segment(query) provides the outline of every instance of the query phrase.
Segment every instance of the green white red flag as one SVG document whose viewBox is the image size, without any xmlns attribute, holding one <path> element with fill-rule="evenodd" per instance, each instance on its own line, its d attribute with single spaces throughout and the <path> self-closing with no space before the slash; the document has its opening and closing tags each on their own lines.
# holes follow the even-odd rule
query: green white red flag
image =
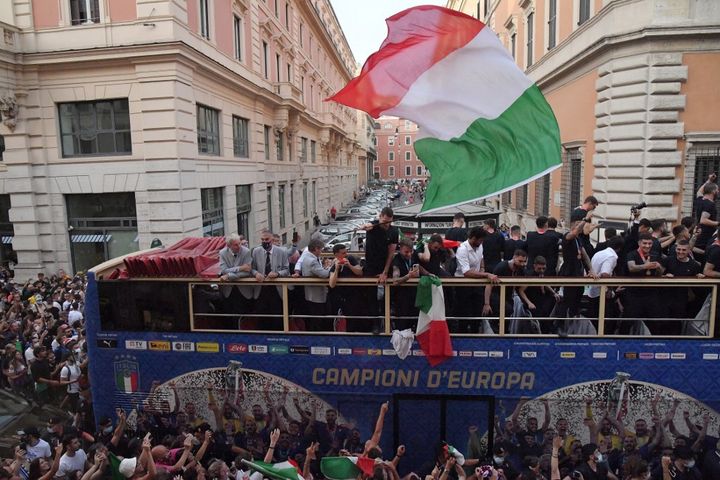
<svg viewBox="0 0 720 480">
<path fill-rule="evenodd" d="M 387 19 L 388 35 L 378 51 L 368 58 L 359 75 L 329 99 L 365 111 L 373 116 L 392 115 L 412 120 L 420 126 L 414 149 L 431 174 L 422 211 L 430 211 L 488 197 L 527 183 L 548 173 L 561 165 L 560 134 L 554 114 L 538 87 L 517 67 L 514 60 L 492 30 L 481 22 L 463 13 L 437 6 L 424 5 L 407 9 Z"/>
<path fill-rule="evenodd" d="M 328 480 L 355 480 L 362 473 L 372 477 L 375 460 L 367 457 L 345 456 L 339 457 L 322 457 L 320 466 L 321 471 Z"/>
<path fill-rule="evenodd" d="M 444 298 L 441 280 L 436 277 L 424 276 L 419 279 L 416 295 L 416 306 L 420 309 L 416 333 L 416 338 L 427 359 L 431 366 L 435 366 L 452 357 L 452 346 L 449 331 L 446 320 Z"/>
</svg>

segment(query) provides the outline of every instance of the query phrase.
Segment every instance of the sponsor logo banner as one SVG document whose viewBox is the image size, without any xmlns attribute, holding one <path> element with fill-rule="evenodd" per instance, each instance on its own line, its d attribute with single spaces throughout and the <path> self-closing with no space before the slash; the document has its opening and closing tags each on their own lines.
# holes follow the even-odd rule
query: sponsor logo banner
<svg viewBox="0 0 720 480">
<path fill-rule="evenodd" d="M 351 355 L 353 352 L 351 348 L 338 348 L 337 351 L 338 355 Z"/>
<path fill-rule="evenodd" d="M 662 360 L 666 360 L 670 359 L 670 353 L 668 352 L 657 352 L 659 353 L 655 353 L 655 359 Z"/>
<path fill-rule="evenodd" d="M 425 353 L 421 350 L 413 350 L 412 353 L 413 356 L 425 356 Z"/>
<path fill-rule="evenodd" d="M 572 351 L 573 352 L 560 352 L 560 357 L 564 359 L 572 359 L 576 358 L 576 352 Z"/>
<path fill-rule="evenodd" d="M 195 351 L 195 345 L 193 342 L 181 341 L 176 341 L 172 342 L 172 350 L 175 351 L 186 352 L 190 352 Z"/>
<path fill-rule="evenodd" d="M 492 358 L 503 358 L 504 356 L 504 352 L 502 351 L 489 351 L 489 357 Z"/>
<path fill-rule="evenodd" d="M 125 347 L 126 349 L 135 350 L 147 350 L 148 346 L 147 341 L 143 340 L 126 340 L 125 343 Z"/>
<path fill-rule="evenodd" d="M 368 353 L 366 348 L 352 348 L 352 354 L 355 355 L 367 355 Z"/>
<path fill-rule="evenodd" d="M 396 353 L 394 349 L 382 349 L 382 355 L 385 356 L 396 356 Z"/>
<path fill-rule="evenodd" d="M 308 346 L 290 346 L 289 351 L 294 354 L 309 354 L 310 352 L 310 347 Z"/>
<path fill-rule="evenodd" d="M 459 356 L 462 357 L 472 357 L 472 351 L 459 351 Z"/>
<path fill-rule="evenodd" d="M 153 340 L 149 341 L 149 348 L 150 350 L 159 351 L 169 351 L 171 350 L 171 346 L 169 341 L 151 341 Z"/>
<path fill-rule="evenodd" d="M 288 346 L 286 345 L 270 345 L 269 348 L 269 353 L 272 354 L 287 354 L 289 350 Z"/>
<path fill-rule="evenodd" d="M 230 353 L 247 353 L 248 351 L 248 345 L 246 344 L 234 343 L 229 343 L 231 344 L 226 344 L 226 351 Z"/>
<path fill-rule="evenodd" d="M 473 351 L 473 357 L 486 358 L 490 355 L 489 354 L 488 351 Z"/>
<path fill-rule="evenodd" d="M 115 339 L 97 339 L 96 343 L 99 348 L 110 349 L 114 349 L 118 347 L 118 341 Z"/>
<path fill-rule="evenodd" d="M 702 357 L 704 361 L 705 360 L 717 360 L 720 358 L 720 354 L 716 353 L 703 353 Z"/>
<path fill-rule="evenodd" d="M 606 359 L 607 357 L 607 352 L 593 352 L 592 357 L 595 359 Z"/>
<path fill-rule="evenodd" d="M 672 352 L 670 358 L 674 360 L 685 360 L 686 358 L 686 353 L 680 352 L 674 352 L 673 354 Z"/>
<path fill-rule="evenodd" d="M 624 358 L 627 359 L 636 359 L 638 358 L 638 354 L 635 352 L 625 352 L 624 354 Z"/>
<path fill-rule="evenodd" d="M 654 359 L 654 354 L 651 352 L 640 352 L 639 354 L 639 358 L 645 360 L 649 360 Z"/>
<path fill-rule="evenodd" d="M 310 352 L 313 355 L 331 355 L 332 351 L 331 347 L 312 346 Z"/>
<path fill-rule="evenodd" d="M 219 343 L 213 342 L 196 342 L 196 348 L 198 352 L 209 353 L 218 353 L 220 350 Z"/>
<path fill-rule="evenodd" d="M 265 345 L 249 345 L 249 352 L 252 353 L 268 353 L 268 347 Z"/>
<path fill-rule="evenodd" d="M 378 356 L 382 355 L 382 350 L 380 349 L 376 349 L 372 348 L 367 350 L 367 354 L 370 355 L 374 356 Z"/>
<path fill-rule="evenodd" d="M 537 352 L 533 351 L 523 351 L 522 354 L 522 358 L 537 358 Z"/>
</svg>

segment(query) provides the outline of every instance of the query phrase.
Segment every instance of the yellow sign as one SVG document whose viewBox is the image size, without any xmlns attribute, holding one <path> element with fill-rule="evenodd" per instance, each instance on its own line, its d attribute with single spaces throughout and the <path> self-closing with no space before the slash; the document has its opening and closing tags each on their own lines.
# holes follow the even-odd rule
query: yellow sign
<svg viewBox="0 0 720 480">
<path fill-rule="evenodd" d="M 213 353 L 219 353 L 219 344 L 212 342 L 196 342 L 196 352 Z"/>
<path fill-rule="evenodd" d="M 374 349 L 370 348 L 369 350 L 368 348 L 368 355 L 379 356 L 377 355 L 382 355 L 382 350 L 380 349 Z"/>
<path fill-rule="evenodd" d="M 170 351 L 171 347 L 170 346 L 170 342 L 168 341 L 149 341 L 149 349 L 151 350 L 162 351 Z"/>
</svg>

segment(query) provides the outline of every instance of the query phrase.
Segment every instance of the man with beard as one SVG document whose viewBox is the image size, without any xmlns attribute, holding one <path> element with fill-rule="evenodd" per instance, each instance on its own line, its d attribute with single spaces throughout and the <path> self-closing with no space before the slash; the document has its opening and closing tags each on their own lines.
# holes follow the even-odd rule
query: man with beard
<svg viewBox="0 0 720 480">
<path fill-rule="evenodd" d="M 331 408 L 326 410 L 325 415 L 325 422 L 316 421 L 314 425 L 314 430 L 320 447 L 320 451 L 323 456 L 330 456 L 337 455 L 342 445 L 345 441 L 349 433 L 347 427 L 342 426 L 337 424 L 337 410 Z"/>
<path fill-rule="evenodd" d="M 541 318 L 549 317 L 556 303 L 560 300 L 560 296 L 551 286 L 543 285 L 531 286 L 520 287 L 519 291 L 523 292 L 528 301 L 527 305 L 534 318 Z M 529 277 L 544 278 L 547 270 L 547 264 L 546 259 L 540 255 L 535 257 L 532 268 L 527 275 Z M 540 325 L 542 333 L 551 333 L 552 328 L 551 321 L 541 321 Z"/>
<path fill-rule="evenodd" d="M 255 459 L 259 459 L 264 458 L 268 441 L 266 430 L 258 431 L 255 420 L 247 419 L 244 425 L 244 432 L 236 434 L 234 440 L 234 444 L 231 448 L 232 453 L 236 455 L 248 453 Z"/>
</svg>

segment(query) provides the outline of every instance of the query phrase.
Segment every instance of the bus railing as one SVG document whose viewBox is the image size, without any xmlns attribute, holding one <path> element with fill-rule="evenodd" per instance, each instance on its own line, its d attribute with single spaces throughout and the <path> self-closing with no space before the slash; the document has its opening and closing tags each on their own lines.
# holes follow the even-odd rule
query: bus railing
<svg viewBox="0 0 720 480">
<path fill-rule="evenodd" d="M 616 277 L 599 279 L 554 277 L 501 278 L 500 284 L 493 285 L 482 279 L 442 278 L 446 297 L 463 289 L 476 288 L 475 294 L 484 299 L 484 287 L 493 286 L 492 298 L 495 306 L 491 315 L 481 315 L 482 301 L 471 316 L 458 316 L 451 310 L 446 312 L 448 322 L 452 325 L 456 322 L 477 323 L 479 327 L 471 327 L 471 332 L 450 328 L 453 334 L 467 336 L 507 336 L 538 337 L 565 335 L 564 330 L 580 321 L 590 322 L 597 334 L 577 333 L 571 327 L 567 336 L 630 337 L 643 334 L 635 328 L 641 322 L 652 327 L 675 322 L 682 326 L 680 332 L 655 333 L 656 328 L 650 328 L 652 336 L 668 338 L 712 338 L 715 326 L 718 280 L 690 278 L 657 278 L 637 279 Z M 282 318 L 282 328 L 270 331 L 276 332 L 339 335 L 366 334 L 370 332 L 299 330 L 292 326 L 296 319 L 329 319 L 341 317 L 347 321 L 380 322 L 372 333 L 390 335 L 396 320 L 418 318 L 414 316 L 395 315 L 394 301 L 401 289 L 415 288 L 418 280 L 412 279 L 398 286 L 390 280 L 384 286 L 384 296 L 378 297 L 379 309 L 373 314 L 368 303 L 366 314 L 322 315 L 293 310 L 292 289 L 301 286 L 317 287 L 329 285 L 327 279 L 283 277 L 261 282 L 251 279 L 232 282 L 222 282 L 216 279 L 163 278 L 156 281 L 171 282 L 187 282 L 190 307 L 190 326 L 192 331 L 207 332 L 255 332 L 268 333 L 267 329 L 241 328 L 242 319 L 253 318 L 257 319 Z M 570 317 L 556 314 L 533 317 L 515 317 L 506 311 L 512 297 L 522 287 L 565 288 L 563 300 L 567 304 L 567 288 L 599 286 L 599 298 L 607 301 L 597 301 L 597 313 L 592 316 Z M 634 295 L 642 289 L 656 289 L 655 301 L 663 303 L 663 292 L 691 289 L 706 298 L 695 298 L 695 306 L 701 305 L 701 317 L 670 317 L 662 314 L 650 317 L 640 316 L 630 318 L 609 312 L 609 307 L 616 308 L 608 298 L 611 291 L 635 289 Z M 276 313 L 257 313 L 250 311 L 223 311 L 219 313 L 197 313 L 193 301 L 193 288 L 217 289 L 229 287 L 279 287 L 281 307 Z M 372 278 L 338 279 L 335 289 L 351 289 L 350 296 L 362 296 L 372 303 L 372 293 L 378 286 L 377 280 Z M 543 329 L 538 333 L 511 333 L 509 328 L 513 321 L 533 321 L 542 325 L 552 323 L 558 330 L 551 333 Z M 205 328 L 202 321 L 203 317 L 238 319 L 238 322 L 225 328 Z M 619 324 L 632 325 L 629 332 L 610 330 Z M 493 333 L 481 330 L 480 324 L 492 322 Z M 695 325 L 695 334 L 682 334 L 687 325 Z M 648 301 L 641 294 L 639 300 Z M 631 296 L 626 301 L 637 301 Z M 586 307 L 587 297 L 581 304 Z M 137 280 L 154 281 L 146 278 Z"/>
</svg>

